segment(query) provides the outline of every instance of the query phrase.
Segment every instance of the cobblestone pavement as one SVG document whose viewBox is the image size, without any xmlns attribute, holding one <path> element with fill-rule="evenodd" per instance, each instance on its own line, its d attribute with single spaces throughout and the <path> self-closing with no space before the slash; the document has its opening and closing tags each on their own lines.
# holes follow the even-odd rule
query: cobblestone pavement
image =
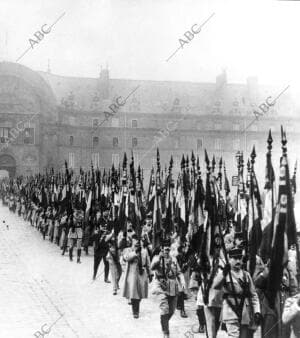
<svg viewBox="0 0 300 338">
<path fill-rule="evenodd" d="M 119 295 L 113 297 L 111 284 L 103 283 L 103 269 L 101 265 L 96 282 L 92 282 L 93 257 L 82 255 L 82 265 L 69 261 L 68 255 L 62 256 L 58 247 L 47 240 L 43 240 L 41 234 L 27 222 L 0 205 L 0 337 L 11 338 L 44 337 L 36 331 L 42 332 L 41 326 L 43 326 L 46 338 L 62 337 L 69 338 L 77 337 L 84 338 L 93 338 L 124 337 L 130 338 L 139 337 L 157 338 L 162 336 L 160 329 L 158 304 L 154 297 L 141 301 L 141 313 L 139 319 L 133 319 L 130 307 L 125 299 Z M 173 317 L 170 323 L 171 337 L 193 337 L 187 333 L 193 325 L 195 330 L 197 321 L 194 301 L 188 301 L 186 306 L 188 318 L 183 320 L 177 312 Z M 195 338 L 206 336 L 194 333 Z"/>
</svg>

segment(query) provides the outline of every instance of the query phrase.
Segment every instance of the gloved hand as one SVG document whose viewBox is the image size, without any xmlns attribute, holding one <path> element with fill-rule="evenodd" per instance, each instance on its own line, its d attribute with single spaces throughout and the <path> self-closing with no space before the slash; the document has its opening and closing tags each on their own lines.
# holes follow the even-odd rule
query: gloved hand
<svg viewBox="0 0 300 338">
<path fill-rule="evenodd" d="M 254 314 L 254 323 L 258 326 L 260 325 L 262 321 L 262 317 L 261 313 L 258 312 Z"/>
<path fill-rule="evenodd" d="M 230 264 L 226 264 L 223 269 L 223 276 L 226 277 L 229 272 L 231 268 Z"/>
</svg>

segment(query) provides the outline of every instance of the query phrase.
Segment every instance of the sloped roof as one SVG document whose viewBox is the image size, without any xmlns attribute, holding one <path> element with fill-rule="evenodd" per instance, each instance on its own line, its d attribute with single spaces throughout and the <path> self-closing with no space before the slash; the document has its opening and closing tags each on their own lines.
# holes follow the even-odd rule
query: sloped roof
<svg viewBox="0 0 300 338">
<path fill-rule="evenodd" d="M 265 101 L 268 96 L 275 98 L 278 93 L 283 89 L 275 86 L 261 86 L 250 84 L 231 84 L 224 82 L 208 83 L 164 81 L 115 79 L 109 79 L 109 98 L 105 100 L 99 98 L 98 109 L 106 109 L 116 98 L 120 96 L 124 98 L 134 91 L 125 103 L 128 110 L 145 113 L 161 113 L 174 111 L 183 113 L 187 111 L 186 106 L 189 114 L 205 114 L 209 113 L 224 114 L 252 114 L 253 110 Z M 100 78 L 81 78 L 60 76 L 45 72 L 39 72 L 52 89 L 57 100 L 58 104 L 63 100 L 67 99 L 71 92 L 74 97 L 74 105 L 76 109 L 88 112 L 93 110 L 92 106 L 93 100 L 98 94 L 101 98 L 103 94 L 103 89 Z M 284 106 L 284 113 L 287 114 L 289 109 L 285 106 L 291 104 L 289 96 L 286 92 L 276 104 L 276 109 L 282 111 Z"/>
<path fill-rule="evenodd" d="M 15 78 L 22 86 L 22 82 L 26 84 L 27 87 L 32 89 L 32 90 L 39 99 L 43 109 L 49 109 L 56 106 L 55 96 L 52 91 L 51 86 L 50 87 L 46 80 L 36 72 L 25 66 L 17 63 L 9 62 L 0 62 L 0 76 L 2 77 Z"/>
</svg>

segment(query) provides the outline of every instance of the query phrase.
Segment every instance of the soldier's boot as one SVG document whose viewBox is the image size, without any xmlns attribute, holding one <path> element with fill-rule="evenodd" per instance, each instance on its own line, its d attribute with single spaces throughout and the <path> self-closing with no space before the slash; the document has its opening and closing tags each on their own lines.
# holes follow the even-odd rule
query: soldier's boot
<svg viewBox="0 0 300 338">
<path fill-rule="evenodd" d="M 88 246 L 85 246 L 84 249 L 86 255 L 90 254 L 88 252 Z"/>
<path fill-rule="evenodd" d="M 81 249 L 77 249 L 77 263 L 81 263 L 80 259 L 81 255 Z"/>
<path fill-rule="evenodd" d="M 197 317 L 198 317 L 199 325 L 199 333 L 203 333 L 205 332 L 205 328 L 206 322 L 205 324 L 205 319 L 203 307 L 202 308 L 198 308 L 196 311 Z"/>
<path fill-rule="evenodd" d="M 139 316 L 139 301 L 136 299 L 131 299 L 132 310 L 133 316 L 133 317 L 137 319 Z"/>
<path fill-rule="evenodd" d="M 140 300 L 136 300 L 136 310 L 135 308 L 136 312 L 136 318 L 140 317 L 139 316 L 140 308 Z"/>
<path fill-rule="evenodd" d="M 184 298 L 184 293 L 182 293 L 181 305 L 180 314 L 182 318 L 187 318 L 187 315 L 185 311 Z"/>
<path fill-rule="evenodd" d="M 177 303 L 176 308 L 178 310 L 182 310 L 182 299 L 183 301 L 182 297 L 182 293 L 180 292 L 178 295 L 177 299 Z"/>
<path fill-rule="evenodd" d="M 73 248 L 72 246 L 69 250 L 69 255 L 70 261 L 73 261 Z"/>
<path fill-rule="evenodd" d="M 169 336 L 169 315 L 167 314 L 165 315 L 161 315 L 160 317 L 161 325 L 163 333 L 163 336 L 164 338 L 168 338 Z"/>
</svg>

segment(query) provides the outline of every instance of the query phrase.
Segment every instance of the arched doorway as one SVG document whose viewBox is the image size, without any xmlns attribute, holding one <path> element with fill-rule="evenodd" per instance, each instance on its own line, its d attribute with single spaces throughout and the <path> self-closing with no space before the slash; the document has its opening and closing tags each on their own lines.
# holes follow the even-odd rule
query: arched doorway
<svg viewBox="0 0 300 338">
<path fill-rule="evenodd" d="M 9 176 L 9 172 L 6 170 L 1 169 L 0 172 L 0 180 L 4 178 L 8 178 Z"/>
<path fill-rule="evenodd" d="M 16 172 L 16 163 L 15 159 L 11 156 L 6 154 L 2 155 L 0 155 L 0 172 L 2 172 L 6 171 L 9 173 L 9 177 L 14 177 Z"/>
</svg>

